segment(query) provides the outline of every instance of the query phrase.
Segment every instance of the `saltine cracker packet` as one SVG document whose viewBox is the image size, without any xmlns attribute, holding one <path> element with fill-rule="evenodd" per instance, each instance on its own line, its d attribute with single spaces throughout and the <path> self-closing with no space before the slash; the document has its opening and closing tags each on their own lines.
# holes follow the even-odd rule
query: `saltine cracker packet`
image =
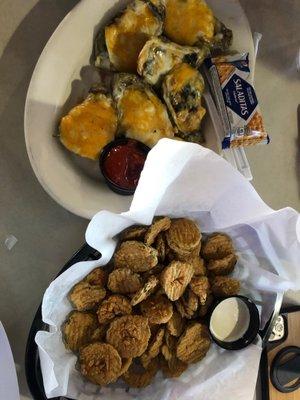
<svg viewBox="0 0 300 400">
<path fill-rule="evenodd" d="M 268 135 L 265 131 L 262 118 L 254 88 L 249 82 L 250 78 L 249 57 L 248 53 L 214 57 L 205 59 L 205 70 L 221 120 L 224 131 L 224 137 L 222 144 L 222 149 L 259 144 L 267 144 L 270 140 Z"/>
</svg>

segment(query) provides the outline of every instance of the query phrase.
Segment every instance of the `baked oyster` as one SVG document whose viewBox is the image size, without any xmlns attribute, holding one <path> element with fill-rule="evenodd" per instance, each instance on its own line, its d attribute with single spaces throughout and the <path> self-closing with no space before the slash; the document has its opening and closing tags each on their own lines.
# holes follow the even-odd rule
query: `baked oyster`
<svg viewBox="0 0 300 400">
<path fill-rule="evenodd" d="M 230 47 L 232 40 L 232 31 L 229 29 L 214 16 L 213 12 L 204 0 L 164 0 L 165 9 L 164 30 L 164 34 L 171 40 L 182 45 L 195 46 L 201 46 L 206 43 L 211 49 L 219 49 L 223 51 Z"/>
<path fill-rule="evenodd" d="M 100 31 L 95 41 L 95 65 L 105 69 L 112 69 L 124 72 L 136 72 L 137 68 L 137 60 L 139 53 L 147 40 L 151 37 L 161 35 L 163 28 L 163 5 L 156 3 L 156 0 L 135 0 L 127 6 L 127 8 L 110 24 L 106 26 L 104 30 Z"/>
<path fill-rule="evenodd" d="M 205 45 L 201 48 L 182 46 L 164 39 L 155 37 L 147 41 L 140 53 L 138 59 L 138 72 L 150 85 L 155 85 L 161 82 L 162 77 L 172 69 L 176 65 L 185 62 L 197 67 L 198 65 L 199 67 L 208 53 L 208 49 Z"/>
<path fill-rule="evenodd" d="M 171 115 L 179 131 L 177 135 L 186 140 L 190 140 L 195 141 L 195 134 L 199 133 L 201 122 L 206 112 L 205 108 L 202 105 L 202 94 L 204 90 L 204 79 L 198 70 L 185 63 L 181 63 L 176 66 L 164 77 L 162 85 L 163 97 Z"/>
<path fill-rule="evenodd" d="M 166 107 L 156 95 L 151 88 L 135 75 L 131 74 L 121 73 L 116 74 L 113 85 L 113 96 L 116 102 L 117 106 L 119 121 L 119 133 L 124 135 L 129 138 L 135 139 L 145 144 L 151 148 L 162 138 L 174 138 L 174 129 L 168 115 Z"/>
<path fill-rule="evenodd" d="M 76 154 L 93 160 L 97 159 L 104 146 L 114 139 L 117 131 L 117 112 L 114 106 L 111 96 L 100 93 L 90 93 L 86 99 L 80 104 L 72 108 L 67 115 L 62 118 L 59 127 L 59 135 L 61 143 L 69 150 Z"/>
</svg>

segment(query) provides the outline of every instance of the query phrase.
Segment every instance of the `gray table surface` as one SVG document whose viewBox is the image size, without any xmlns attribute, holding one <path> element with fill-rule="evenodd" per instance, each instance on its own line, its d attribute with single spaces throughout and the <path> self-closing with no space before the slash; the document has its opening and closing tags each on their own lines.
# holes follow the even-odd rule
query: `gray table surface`
<svg viewBox="0 0 300 400">
<path fill-rule="evenodd" d="M 26 92 L 35 63 L 52 32 L 67 13 L 78 1 L 72 0 L 0 0 L 0 180 L 1 184 L 0 201 L 0 218 L 1 222 L 0 239 L 0 316 L 9 337 L 17 367 L 21 396 L 30 399 L 24 375 L 24 351 L 29 328 L 44 291 L 55 274 L 83 242 L 87 221 L 73 215 L 56 204 L 43 190 L 35 178 L 26 154 L 23 129 L 23 112 Z M 253 184 L 264 200 L 275 209 L 290 206 L 300 211 L 299 187 L 300 163 L 300 140 L 298 111 L 300 99 L 300 87 L 296 61 L 299 53 L 300 0 L 241 0 L 253 30 L 263 34 L 256 66 L 256 87 L 268 130 L 272 137 L 272 142 L 268 147 L 262 146 L 247 150 L 254 177 Z M 6 248 L 4 242 L 11 233 L 19 240 L 10 252 Z"/>
</svg>

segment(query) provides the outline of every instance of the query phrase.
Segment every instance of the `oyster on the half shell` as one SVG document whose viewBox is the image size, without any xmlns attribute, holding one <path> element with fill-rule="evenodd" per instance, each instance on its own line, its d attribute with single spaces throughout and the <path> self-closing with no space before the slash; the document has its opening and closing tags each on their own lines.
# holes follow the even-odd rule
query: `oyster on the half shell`
<svg viewBox="0 0 300 400">
<path fill-rule="evenodd" d="M 102 93 L 91 93 L 82 103 L 72 108 L 67 115 L 62 118 L 59 127 L 59 136 L 62 143 L 67 149 L 76 154 L 93 160 L 97 159 L 104 146 L 114 139 L 117 131 L 117 112 L 115 108 L 111 97 Z"/>
<path fill-rule="evenodd" d="M 231 45 L 232 39 L 232 31 L 228 28 L 214 16 L 213 12 L 204 0 L 164 0 L 165 11 L 164 28 L 164 34 L 171 40 L 182 45 L 195 46 L 200 46 L 206 44 L 212 49 L 226 50 Z"/>
<path fill-rule="evenodd" d="M 185 62 L 196 67 L 200 66 L 208 53 L 208 49 L 205 45 L 201 48 L 186 46 L 181 46 L 177 44 L 161 38 L 154 37 L 147 41 L 139 54 L 138 63 L 138 72 L 150 85 L 155 85 L 161 82 L 162 77 L 178 64 Z"/>
<path fill-rule="evenodd" d="M 126 137 L 138 140 L 152 148 L 161 138 L 174 138 L 174 129 L 168 115 L 166 107 L 156 95 L 151 88 L 135 75 L 131 74 L 121 73 L 115 76 L 113 87 L 113 96 L 116 102 L 117 106 L 119 122 L 119 134 L 124 134 Z"/>
<path fill-rule="evenodd" d="M 161 35 L 163 28 L 163 13 L 164 9 L 162 4 L 158 4 L 153 0 L 134 0 L 112 23 L 106 26 L 104 30 L 100 31 L 95 41 L 95 65 L 101 68 L 110 69 L 125 72 L 136 72 L 137 68 L 137 61 L 139 53 L 145 43 L 150 37 Z"/>
<path fill-rule="evenodd" d="M 190 140 L 195 141 L 195 136 L 192 134 L 200 133 L 200 128 L 201 122 L 206 112 L 205 108 L 202 105 L 202 94 L 204 90 L 204 81 L 202 76 L 198 70 L 185 63 L 183 63 L 176 66 L 164 77 L 162 85 L 163 93 L 163 97 L 173 119 L 179 131 L 177 135 L 186 140 Z"/>
</svg>

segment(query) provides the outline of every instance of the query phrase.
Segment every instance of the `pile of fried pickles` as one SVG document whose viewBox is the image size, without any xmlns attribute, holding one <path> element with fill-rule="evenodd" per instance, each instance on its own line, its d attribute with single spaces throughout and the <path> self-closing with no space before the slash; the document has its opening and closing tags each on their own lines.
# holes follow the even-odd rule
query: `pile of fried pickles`
<svg viewBox="0 0 300 400">
<path fill-rule="evenodd" d="M 204 358 L 210 347 L 211 342 L 205 322 L 205 317 L 214 298 L 234 295 L 239 292 L 240 285 L 237 280 L 227 276 L 234 269 L 237 259 L 230 237 L 222 233 L 214 233 L 204 238 L 195 222 L 186 218 L 174 219 L 167 217 L 156 217 L 151 226 L 133 226 L 120 233 L 119 243 L 111 262 L 106 266 L 97 268 L 87 275 L 85 279 L 76 284 L 69 293 L 69 299 L 75 309 L 68 316 L 62 327 L 63 338 L 66 348 L 78 355 L 78 367 L 82 375 L 92 382 L 102 386 L 114 382 L 120 377 L 129 387 L 141 388 L 150 384 L 160 368 L 166 378 L 179 377 L 187 368 L 189 364 L 198 362 Z"/>
</svg>

